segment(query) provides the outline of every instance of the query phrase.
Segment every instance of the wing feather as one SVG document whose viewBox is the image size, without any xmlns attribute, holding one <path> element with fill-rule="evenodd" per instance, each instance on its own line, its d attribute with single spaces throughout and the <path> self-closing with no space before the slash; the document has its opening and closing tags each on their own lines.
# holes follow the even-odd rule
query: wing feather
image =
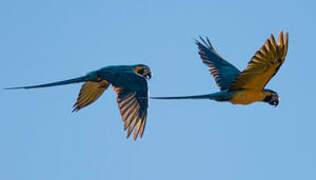
<svg viewBox="0 0 316 180">
<path fill-rule="evenodd" d="M 263 90 L 266 85 L 270 80 L 277 72 L 283 63 L 284 63 L 288 48 L 288 33 L 286 32 L 284 37 L 281 30 L 278 36 L 278 42 L 276 43 L 274 36 L 271 34 L 270 38 L 266 40 L 264 45 L 259 49 L 251 59 L 246 69 L 240 73 L 240 74 L 233 83 L 229 90 L 231 91 L 236 90 L 244 89 Z"/>
<path fill-rule="evenodd" d="M 146 122 L 147 114 L 147 112 L 145 112 L 142 117 L 142 120 L 140 121 L 138 121 L 136 128 L 133 135 L 133 139 L 136 139 L 139 133 L 141 138 L 142 138 Z"/>
<path fill-rule="evenodd" d="M 73 112 L 76 111 L 78 111 L 83 108 L 92 103 L 99 98 L 108 87 L 110 84 L 105 80 L 104 80 L 97 82 L 89 81 L 83 84 L 81 88 L 76 102 L 73 107 L 74 107 Z"/>
<path fill-rule="evenodd" d="M 144 130 L 145 125 L 146 123 L 148 104 L 148 100 L 147 87 L 140 88 L 140 89 L 136 91 L 132 91 L 124 88 L 122 87 L 117 87 L 113 86 L 114 90 L 118 93 L 117 101 L 124 126 L 124 130 L 127 130 L 127 138 L 130 138 L 129 137 L 134 130 L 134 132 L 133 139 L 136 140 L 139 133 L 141 138 L 142 137 Z"/>
<path fill-rule="evenodd" d="M 203 63 L 207 65 L 210 69 L 211 76 L 212 75 L 215 79 L 216 83 L 220 89 L 221 90 L 229 89 L 232 83 L 239 74 L 240 72 L 237 68 L 221 57 L 215 50 L 211 44 L 209 38 L 208 40 L 207 36 L 205 41 L 201 36 L 200 38 L 201 42 L 200 43 L 197 39 L 196 42 L 197 46 L 198 44 L 199 54 L 200 56 L 203 61 Z"/>
</svg>

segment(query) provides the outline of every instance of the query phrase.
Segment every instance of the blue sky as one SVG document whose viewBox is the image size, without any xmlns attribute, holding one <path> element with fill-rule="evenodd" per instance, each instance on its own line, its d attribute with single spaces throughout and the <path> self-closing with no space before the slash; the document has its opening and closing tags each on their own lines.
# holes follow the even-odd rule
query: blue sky
<svg viewBox="0 0 316 180">
<path fill-rule="evenodd" d="M 251 57 L 271 33 L 276 35 L 280 30 L 289 31 L 289 49 L 286 61 L 278 73 L 270 82 L 267 87 L 280 93 L 281 101 L 277 108 L 264 103 L 257 103 L 246 106 L 215 102 L 207 100 L 169 101 L 151 100 L 150 104 L 147 125 L 143 139 L 134 142 L 130 139 L 126 139 L 116 102 L 116 96 L 112 89 L 107 90 L 98 101 L 77 113 L 71 113 L 72 107 L 78 94 L 81 84 L 32 90 L 0 91 L 1 100 L 0 107 L 2 114 L 0 125 L 0 179 L 15 180 L 21 179 L 44 180 L 92 179 L 97 180 L 105 179 L 126 180 L 196 179 L 243 180 L 316 179 L 315 106 L 316 96 L 314 48 L 316 38 L 315 1 L 211 1 L 167 1 L 163 0 L 117 1 L 93 0 L 89 1 L 33 0 L 0 1 L 0 54 L 1 64 L 0 79 L 2 87 L 38 84 L 80 76 L 88 72 L 107 65 L 144 63 L 150 66 L 153 72 L 153 77 L 149 83 L 151 96 L 194 95 L 218 91 L 214 80 L 210 76 L 207 67 L 201 63 L 194 40 L 200 35 L 209 37 L 217 51 L 225 58 L 240 69 L 244 69 Z"/>
</svg>

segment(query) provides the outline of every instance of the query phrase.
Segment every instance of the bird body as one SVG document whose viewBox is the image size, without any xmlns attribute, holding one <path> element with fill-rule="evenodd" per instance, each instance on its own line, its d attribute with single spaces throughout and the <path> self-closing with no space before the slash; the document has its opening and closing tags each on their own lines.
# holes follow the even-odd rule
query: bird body
<svg viewBox="0 0 316 180">
<path fill-rule="evenodd" d="M 124 125 L 124 130 L 128 129 L 127 138 L 128 138 L 134 129 L 134 134 L 133 138 L 135 141 L 139 133 L 142 138 L 147 118 L 148 100 L 148 90 L 147 79 L 151 79 L 151 72 L 148 66 L 141 64 L 136 65 L 127 65 L 107 66 L 89 73 L 84 76 L 66 80 L 43 84 L 9 88 L 5 89 L 27 89 L 48 87 L 55 86 L 66 85 L 68 84 L 84 82 L 80 90 L 80 92 L 76 102 L 73 107 L 74 107 L 73 111 L 78 111 L 83 108 L 92 103 L 100 97 L 107 88 L 111 85 L 117 94 L 118 95 L 117 100 Z"/>
<path fill-rule="evenodd" d="M 270 38 L 266 40 L 265 44 L 257 51 L 248 64 L 248 67 L 243 71 L 239 71 L 238 69 L 223 58 L 215 51 L 208 38 L 204 39 L 200 37 L 202 43 L 196 40 L 199 50 L 199 54 L 204 64 L 210 68 L 210 72 L 219 88 L 221 91 L 212 94 L 192 96 L 168 97 L 152 97 L 152 99 L 209 99 L 219 101 L 228 101 L 234 104 L 244 104 L 242 105 L 250 104 L 254 102 L 266 102 L 272 105 L 277 106 L 279 102 L 279 95 L 275 92 L 269 89 L 263 89 L 269 81 L 277 72 L 284 61 L 288 50 L 288 32 L 283 37 L 283 32 L 281 31 L 278 37 L 278 42 L 276 42 L 273 35 L 271 34 Z"/>
<path fill-rule="evenodd" d="M 244 90 L 240 91 L 235 91 L 232 95 L 229 101 L 230 102 L 233 104 L 245 104 L 243 105 L 254 103 L 252 102 L 256 102 L 263 101 L 265 97 L 267 92 L 261 91 L 247 90 Z"/>
<path fill-rule="evenodd" d="M 141 88 L 147 87 L 146 79 L 136 74 L 133 67 L 125 65 L 120 65 L 118 66 L 108 66 L 100 69 L 94 72 L 91 72 L 92 74 L 97 73 L 101 78 L 102 79 L 107 81 L 113 85 L 114 86 L 119 87 L 123 87 L 127 88 L 131 90 L 138 90 Z"/>
</svg>

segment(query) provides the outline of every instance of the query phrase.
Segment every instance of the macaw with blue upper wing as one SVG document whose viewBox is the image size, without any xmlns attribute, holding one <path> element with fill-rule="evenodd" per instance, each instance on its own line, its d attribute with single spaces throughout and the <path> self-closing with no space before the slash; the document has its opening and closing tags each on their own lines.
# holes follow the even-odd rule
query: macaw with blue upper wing
<svg viewBox="0 0 316 180">
<path fill-rule="evenodd" d="M 95 71 L 93 71 L 84 76 L 67 80 L 44 84 L 29 86 L 6 88 L 7 89 L 26 89 L 39 88 L 63 85 L 75 83 L 85 82 L 82 86 L 76 102 L 73 107 L 74 107 L 73 112 L 81 109 L 92 103 L 100 97 L 107 88 L 111 85 L 117 94 L 117 101 L 122 119 L 124 123 L 124 130 L 128 129 L 127 138 L 128 138 L 134 129 L 133 139 L 136 140 L 138 135 L 143 136 L 145 126 L 147 117 L 148 101 L 148 90 L 147 79 L 151 79 L 151 71 L 149 67 L 142 64 L 137 65 L 128 65 L 108 66 Z"/>
<path fill-rule="evenodd" d="M 199 54 L 204 64 L 206 64 L 210 69 L 210 73 L 214 78 L 220 90 L 219 92 L 209 94 L 192 96 L 170 97 L 150 97 L 153 99 L 209 99 L 217 101 L 228 101 L 234 104 L 250 104 L 254 102 L 265 102 L 275 106 L 279 105 L 279 96 L 275 91 L 264 88 L 269 81 L 277 72 L 285 60 L 288 48 L 288 33 L 286 32 L 284 37 L 282 30 L 278 36 L 278 40 L 276 43 L 274 36 L 271 34 L 270 38 L 266 40 L 265 44 L 257 51 L 248 64 L 248 67 L 242 72 L 219 55 L 212 46 L 208 38 L 204 39 L 200 37 L 201 41 L 196 41 L 199 50 Z"/>
</svg>

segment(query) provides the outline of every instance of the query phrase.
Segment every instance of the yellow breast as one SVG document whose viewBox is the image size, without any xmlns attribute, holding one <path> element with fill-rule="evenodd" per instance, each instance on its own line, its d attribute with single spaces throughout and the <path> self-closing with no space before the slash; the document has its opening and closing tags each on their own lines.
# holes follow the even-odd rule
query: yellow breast
<svg viewBox="0 0 316 180">
<path fill-rule="evenodd" d="M 229 101 L 233 104 L 249 104 L 254 102 L 261 101 L 263 100 L 265 96 L 263 92 L 261 91 L 254 91 L 248 90 L 244 90 L 242 91 L 237 92 L 231 97 L 233 98 Z"/>
</svg>

